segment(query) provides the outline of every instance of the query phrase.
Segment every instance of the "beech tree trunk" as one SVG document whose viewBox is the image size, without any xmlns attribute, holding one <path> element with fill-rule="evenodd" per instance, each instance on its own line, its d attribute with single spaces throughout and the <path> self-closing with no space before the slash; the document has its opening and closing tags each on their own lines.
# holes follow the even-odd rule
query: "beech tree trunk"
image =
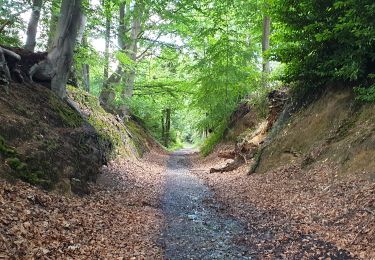
<svg viewBox="0 0 375 260">
<path fill-rule="evenodd" d="M 84 87 L 85 91 L 90 92 L 90 66 L 87 64 L 83 64 L 82 67 L 82 75 Z M 88 45 L 87 38 L 88 37 L 84 35 L 82 39 L 82 43 L 86 48 Z"/>
<path fill-rule="evenodd" d="M 111 16 L 107 1 L 104 1 L 103 5 L 104 5 L 106 19 L 105 34 L 105 54 L 104 52 L 105 59 L 103 75 L 104 79 L 104 84 L 106 84 L 106 82 L 109 76 L 109 52 L 111 33 Z"/>
<path fill-rule="evenodd" d="M 169 108 L 168 107 L 165 111 L 165 128 L 164 139 L 164 143 L 165 147 L 168 147 L 170 142 L 170 137 L 171 119 L 171 109 Z"/>
<path fill-rule="evenodd" d="M 24 48 L 33 52 L 35 48 L 36 44 L 36 37 L 38 25 L 40 17 L 41 10 L 43 2 L 43 0 L 33 0 L 32 11 L 27 30 L 27 35 L 26 42 Z"/>
<path fill-rule="evenodd" d="M 269 60 L 265 56 L 266 51 L 269 50 L 270 46 L 270 41 L 271 25 L 271 21 L 270 17 L 266 15 L 263 20 L 262 44 L 263 62 L 262 60 L 263 70 L 262 69 L 263 74 L 263 78 L 265 82 L 267 79 L 267 77 L 270 72 L 270 64 Z"/>
<path fill-rule="evenodd" d="M 137 1 L 134 8 L 134 13 L 132 23 L 130 38 L 130 43 L 125 50 L 129 58 L 135 63 L 137 58 L 139 36 L 142 30 L 142 26 L 143 6 L 143 1 Z M 124 99 L 129 98 L 133 95 L 135 78 L 136 74 L 135 69 L 131 68 L 126 70 L 124 75 L 125 79 L 125 85 L 122 92 L 122 96 Z"/>
<path fill-rule="evenodd" d="M 51 17 L 49 22 L 48 37 L 47 46 L 47 50 L 48 50 L 52 49 L 54 41 L 56 31 L 59 17 L 60 9 L 60 0 L 52 0 L 51 4 L 50 13 Z"/>
<path fill-rule="evenodd" d="M 120 50 L 124 53 L 134 62 L 137 60 L 138 42 L 142 28 L 143 2 L 140 0 L 135 3 L 133 11 L 129 2 L 122 2 L 119 7 L 118 45 Z M 135 69 L 126 68 L 120 63 L 115 72 L 104 82 L 100 98 L 102 105 L 107 111 L 112 111 L 117 110 L 116 113 L 118 113 L 122 116 L 126 116 L 128 113 L 128 107 L 125 105 L 114 109 L 112 104 L 115 97 L 115 94 L 112 86 L 115 84 L 123 83 L 121 95 L 123 99 L 129 98 L 133 95 L 135 76 Z M 106 79 L 107 70 L 105 70 L 104 77 Z"/>
<path fill-rule="evenodd" d="M 51 88 L 59 97 L 64 98 L 66 97 L 66 85 L 70 69 L 72 64 L 73 52 L 78 32 L 80 28 L 82 19 L 82 6 L 81 4 L 82 0 L 63 0 L 61 7 L 60 17 L 56 34 L 52 50 L 49 53 L 47 59 L 51 65 L 52 69 L 52 73 Z"/>
<path fill-rule="evenodd" d="M 162 135 L 161 137 L 163 137 L 160 139 L 164 141 L 165 139 L 165 118 L 164 116 L 165 110 L 162 111 L 161 121 Z"/>
</svg>

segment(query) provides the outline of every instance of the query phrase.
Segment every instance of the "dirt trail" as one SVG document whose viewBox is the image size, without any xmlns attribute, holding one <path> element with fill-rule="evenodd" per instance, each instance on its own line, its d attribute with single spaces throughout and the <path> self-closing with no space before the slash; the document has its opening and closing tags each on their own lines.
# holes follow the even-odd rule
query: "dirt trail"
<svg viewBox="0 0 375 260">
<path fill-rule="evenodd" d="M 244 228 L 240 223 L 229 216 L 220 212 L 222 206 L 214 200 L 213 195 L 200 179 L 194 175 L 190 174 L 188 169 L 190 149 L 185 149 L 172 154 L 168 162 L 168 168 L 166 174 L 166 183 L 165 192 L 162 201 L 162 207 L 166 223 L 166 227 L 162 235 L 162 242 L 165 248 L 165 259 L 251 259 L 250 254 L 245 247 L 236 244 L 243 236 L 245 232 Z"/>
</svg>

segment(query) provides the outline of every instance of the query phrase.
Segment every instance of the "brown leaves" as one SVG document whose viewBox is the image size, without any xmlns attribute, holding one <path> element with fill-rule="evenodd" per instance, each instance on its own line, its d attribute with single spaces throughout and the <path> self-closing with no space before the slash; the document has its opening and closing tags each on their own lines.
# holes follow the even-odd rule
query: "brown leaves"
<svg viewBox="0 0 375 260">
<path fill-rule="evenodd" d="M 249 224 L 249 229 L 253 232 L 248 241 L 253 241 L 254 245 L 259 251 L 262 257 L 266 257 L 266 249 L 270 250 L 270 257 L 283 257 L 282 253 L 287 258 L 303 257 L 304 253 L 316 257 L 328 257 L 328 252 L 336 252 L 340 255 L 346 254 L 342 249 L 349 251 L 358 258 L 369 259 L 375 258 L 375 184 L 360 175 L 339 176 L 335 167 L 326 163 L 305 171 L 296 165 L 288 165 L 264 174 L 256 174 L 252 176 L 246 176 L 247 167 L 245 166 L 233 172 L 224 174 L 222 173 L 210 174 L 200 171 L 193 171 L 207 181 L 216 192 L 221 201 L 227 205 L 232 213 Z M 207 169 L 224 161 L 213 161 L 214 155 L 212 157 L 198 163 L 196 167 Z M 264 236 L 268 232 L 270 236 Z"/>
<path fill-rule="evenodd" d="M 162 215 L 159 210 L 155 208 L 158 204 L 163 180 L 160 174 L 164 170 L 163 159 L 153 155 L 148 155 L 153 163 L 147 165 L 142 161 L 119 161 L 108 167 L 98 180 L 98 184 L 91 187 L 91 195 L 84 197 L 73 197 L 69 198 L 47 193 L 21 182 L 12 184 L 0 179 L 0 251 L 3 258 L 33 258 L 52 259 L 65 258 L 79 259 L 86 258 L 129 259 L 133 256 L 137 259 L 157 259 L 161 258 L 162 251 L 155 241 L 162 223 Z M 112 183 L 101 182 L 101 178 L 108 178 Z"/>
</svg>

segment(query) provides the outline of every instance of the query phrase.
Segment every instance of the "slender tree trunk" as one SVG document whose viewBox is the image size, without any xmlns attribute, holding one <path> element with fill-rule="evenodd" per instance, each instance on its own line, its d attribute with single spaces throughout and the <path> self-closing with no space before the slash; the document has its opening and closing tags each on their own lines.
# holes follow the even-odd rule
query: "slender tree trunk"
<svg viewBox="0 0 375 260">
<path fill-rule="evenodd" d="M 73 52 L 82 17 L 82 5 L 81 7 L 82 0 L 63 0 L 61 7 L 60 17 L 57 30 L 53 48 L 49 53 L 47 58 L 52 66 L 52 71 L 53 71 L 51 83 L 51 88 L 59 97 L 64 98 L 66 97 L 66 85 L 73 58 Z"/>
<path fill-rule="evenodd" d="M 82 67 L 82 74 L 84 87 L 85 91 L 90 92 L 90 66 L 87 64 L 83 64 Z M 85 34 L 82 39 L 82 44 L 86 47 L 88 46 L 87 37 Z"/>
<path fill-rule="evenodd" d="M 104 82 L 106 82 L 109 76 L 109 51 L 111 35 L 111 16 L 110 11 L 108 7 L 108 4 L 105 0 L 104 4 L 105 14 L 106 19 L 105 34 L 105 50 L 104 56 L 105 58 L 103 78 L 104 76 Z"/>
<path fill-rule="evenodd" d="M 262 44 L 263 62 L 262 60 L 263 70 L 262 68 L 263 76 L 263 77 L 266 82 L 267 77 L 270 72 L 270 64 L 269 60 L 265 56 L 266 51 L 269 50 L 270 46 L 271 23 L 271 20 L 269 16 L 265 15 L 263 21 L 263 29 L 262 40 Z"/>
<path fill-rule="evenodd" d="M 120 109 L 114 107 L 114 101 L 116 94 L 112 86 L 121 82 L 123 78 L 124 74 L 123 66 L 120 63 L 116 70 L 112 75 L 108 77 L 108 69 L 104 69 L 104 82 L 100 97 L 101 103 L 104 108 L 108 111 L 114 113 L 119 113 L 125 116 L 127 108 L 122 106 Z M 126 43 L 126 28 L 128 25 L 128 13 L 130 10 L 130 3 L 122 2 L 119 7 L 119 16 L 118 37 L 118 43 L 119 49 L 123 51 L 127 48 Z"/>
<path fill-rule="evenodd" d="M 168 108 L 164 111 L 166 112 L 165 118 L 166 116 L 165 121 L 165 147 L 168 147 L 170 142 L 170 135 L 171 119 L 171 110 L 172 109 Z"/>
<path fill-rule="evenodd" d="M 135 63 L 137 58 L 138 46 L 139 36 L 142 30 L 142 26 L 143 4 L 142 0 L 137 2 L 134 8 L 134 12 L 131 31 L 130 38 L 130 43 L 126 51 L 129 58 Z M 122 93 L 123 98 L 129 98 L 133 95 L 135 78 L 136 74 L 135 70 L 136 69 L 132 68 L 125 71 L 125 86 Z"/>
<path fill-rule="evenodd" d="M 111 82 L 116 80 L 116 74 L 109 76 L 109 67 L 110 55 L 109 53 L 111 37 L 111 30 L 112 18 L 109 4 L 109 0 L 102 0 L 102 4 L 104 11 L 106 21 L 105 28 L 105 44 L 104 59 L 103 82 L 102 89 L 100 95 L 100 102 L 103 108 L 108 112 L 115 113 L 113 105 L 115 98 L 116 94 L 111 86 Z"/>
<path fill-rule="evenodd" d="M 161 123 L 161 127 L 162 131 L 161 140 L 163 140 L 164 143 L 165 141 L 165 120 L 164 113 L 165 115 L 165 110 L 162 110 Z"/>
<path fill-rule="evenodd" d="M 42 0 L 33 0 L 32 11 L 27 30 L 27 35 L 26 42 L 24 48 L 33 52 L 35 48 L 36 44 L 36 37 L 39 20 L 42 6 L 43 2 Z"/>
<path fill-rule="evenodd" d="M 53 46 L 55 35 L 59 18 L 59 12 L 61 5 L 61 1 L 59 0 L 52 0 L 51 2 L 51 6 L 50 13 L 51 17 L 49 23 L 48 35 L 47 48 L 49 50 L 51 50 Z"/>
</svg>

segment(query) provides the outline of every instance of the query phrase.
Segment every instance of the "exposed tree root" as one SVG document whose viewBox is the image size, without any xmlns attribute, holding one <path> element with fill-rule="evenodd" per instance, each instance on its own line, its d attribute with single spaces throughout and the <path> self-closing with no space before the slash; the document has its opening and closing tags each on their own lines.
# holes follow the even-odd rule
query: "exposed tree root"
<svg viewBox="0 0 375 260">
<path fill-rule="evenodd" d="M 211 173 L 218 172 L 227 172 L 232 171 L 245 164 L 250 160 L 254 159 L 252 166 L 248 173 L 251 174 L 255 172 L 261 160 L 261 157 L 264 150 L 268 143 L 266 139 L 268 138 L 270 132 L 282 111 L 287 100 L 287 94 L 284 92 L 273 90 L 268 96 L 269 101 L 270 105 L 270 111 L 266 121 L 260 124 L 257 129 L 250 134 L 246 136 L 236 143 L 234 151 L 225 151 L 218 154 L 219 158 L 230 159 L 234 160 L 225 166 L 221 168 L 211 168 L 210 171 Z"/>
</svg>

